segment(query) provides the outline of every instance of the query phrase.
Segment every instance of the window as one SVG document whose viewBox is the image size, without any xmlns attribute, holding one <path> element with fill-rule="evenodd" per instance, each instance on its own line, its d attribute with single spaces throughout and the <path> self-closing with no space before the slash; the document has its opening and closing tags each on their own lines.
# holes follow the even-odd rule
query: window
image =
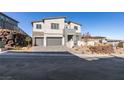
<svg viewBox="0 0 124 93">
<path fill-rule="evenodd" d="M 76 41 L 80 40 L 80 39 L 79 35 L 76 35 Z"/>
<path fill-rule="evenodd" d="M 75 28 L 73 29 L 78 30 L 78 27 L 76 26 L 73 27 Z"/>
<path fill-rule="evenodd" d="M 36 29 L 41 29 L 42 28 L 41 24 L 36 24 Z"/>
<path fill-rule="evenodd" d="M 66 24 L 65 29 L 68 29 L 68 26 Z"/>
<path fill-rule="evenodd" d="M 59 24 L 55 23 L 51 23 L 51 29 L 59 29 Z"/>
<path fill-rule="evenodd" d="M 73 35 L 68 35 L 68 39 L 66 40 L 70 41 L 73 40 Z"/>
</svg>

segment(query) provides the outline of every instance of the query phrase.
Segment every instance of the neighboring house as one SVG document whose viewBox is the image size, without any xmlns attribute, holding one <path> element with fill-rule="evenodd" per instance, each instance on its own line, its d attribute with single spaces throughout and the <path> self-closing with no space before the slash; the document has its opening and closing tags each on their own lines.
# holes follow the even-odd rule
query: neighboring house
<svg viewBox="0 0 124 93">
<path fill-rule="evenodd" d="M 5 47 L 12 47 L 16 45 L 23 46 L 25 42 L 24 41 L 26 36 L 28 36 L 22 29 L 18 27 L 18 24 L 19 22 L 12 18 L 2 13 L 0 13 L 0 42 L 2 42 L 3 43 Z"/>
<path fill-rule="evenodd" d="M 81 40 L 81 25 L 78 23 L 70 21 L 66 21 L 66 17 L 51 17 L 49 18 L 45 18 L 39 21 L 34 21 L 32 22 L 33 30 L 32 39 L 33 37 L 33 45 L 36 46 L 42 46 L 46 47 L 47 46 L 63 46 L 72 47 L 77 44 L 78 41 Z"/>
<path fill-rule="evenodd" d="M 100 44 L 107 43 L 106 38 L 107 37 L 95 36 L 91 36 L 87 38 L 83 36 L 82 35 L 81 41 L 78 42 L 79 47 L 80 46 L 89 45 L 93 46 L 97 44 L 99 44 L 102 43 Z"/>
<path fill-rule="evenodd" d="M 124 41 L 122 39 L 122 41 L 118 43 L 117 47 L 122 48 L 124 48 Z"/>
<path fill-rule="evenodd" d="M 115 47 L 117 47 L 120 42 L 122 42 L 122 40 L 117 40 L 107 39 L 107 43 L 113 45 Z"/>
</svg>

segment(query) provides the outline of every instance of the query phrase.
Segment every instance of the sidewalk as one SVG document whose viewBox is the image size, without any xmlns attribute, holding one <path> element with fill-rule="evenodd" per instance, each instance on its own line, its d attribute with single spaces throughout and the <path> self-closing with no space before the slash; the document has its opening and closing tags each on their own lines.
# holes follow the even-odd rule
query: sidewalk
<svg viewBox="0 0 124 93">
<path fill-rule="evenodd" d="M 0 51 L 0 54 L 8 52 L 6 51 Z"/>
<path fill-rule="evenodd" d="M 124 54 L 112 54 L 112 56 L 117 57 L 119 57 L 124 58 Z"/>
<path fill-rule="evenodd" d="M 67 49 L 68 51 L 74 55 L 84 59 L 89 60 L 87 61 L 97 60 L 101 58 L 108 58 L 117 57 L 124 58 L 124 54 L 85 54 L 77 53 L 69 49 Z"/>
</svg>

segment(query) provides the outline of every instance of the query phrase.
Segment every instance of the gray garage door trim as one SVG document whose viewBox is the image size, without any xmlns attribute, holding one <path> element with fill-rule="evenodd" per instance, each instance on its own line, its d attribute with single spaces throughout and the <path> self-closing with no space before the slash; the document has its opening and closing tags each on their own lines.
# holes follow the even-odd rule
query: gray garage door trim
<svg viewBox="0 0 124 93">
<path fill-rule="evenodd" d="M 49 46 L 61 46 L 62 44 L 62 37 L 47 37 L 46 40 L 46 45 Z"/>
<path fill-rule="evenodd" d="M 42 37 L 35 37 L 35 45 L 38 46 L 43 46 L 44 42 L 44 38 Z"/>
</svg>

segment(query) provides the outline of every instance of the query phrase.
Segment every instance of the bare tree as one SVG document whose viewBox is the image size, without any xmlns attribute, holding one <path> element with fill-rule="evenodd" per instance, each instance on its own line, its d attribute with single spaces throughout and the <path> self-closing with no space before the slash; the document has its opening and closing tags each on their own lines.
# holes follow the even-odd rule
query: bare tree
<svg viewBox="0 0 124 93">
<path fill-rule="evenodd" d="M 83 34 L 83 39 L 86 44 L 86 46 L 88 42 L 91 37 L 90 33 L 88 32 L 87 32 Z"/>
</svg>

